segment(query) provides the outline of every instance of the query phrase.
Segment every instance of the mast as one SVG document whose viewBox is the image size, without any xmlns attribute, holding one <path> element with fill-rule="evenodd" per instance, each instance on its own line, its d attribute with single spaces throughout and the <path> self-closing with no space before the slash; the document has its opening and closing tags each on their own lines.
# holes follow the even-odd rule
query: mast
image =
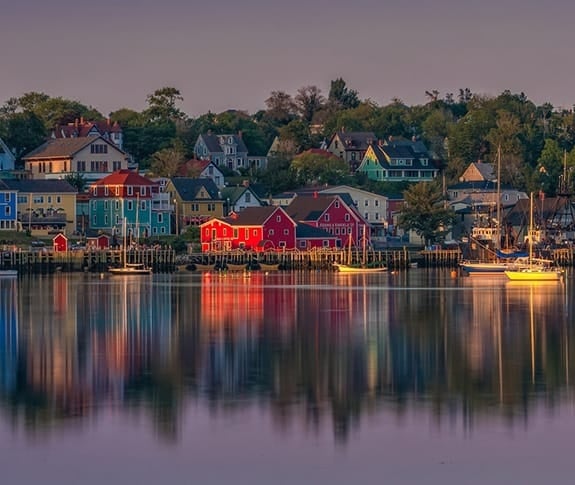
<svg viewBox="0 0 575 485">
<path fill-rule="evenodd" d="M 497 190 L 496 194 L 497 212 L 497 226 L 495 246 L 496 249 L 501 249 L 501 196 L 500 192 L 501 180 L 501 147 L 502 146 L 498 145 L 497 156 Z"/>
<path fill-rule="evenodd" d="M 530 268 L 532 267 L 533 253 L 533 194 L 531 191 L 530 196 L 530 212 L 529 235 L 529 264 Z"/>
<path fill-rule="evenodd" d="M 123 224 L 123 235 L 124 239 L 123 246 L 123 266 L 126 267 L 127 265 L 127 228 L 126 217 L 124 217 Z"/>
</svg>

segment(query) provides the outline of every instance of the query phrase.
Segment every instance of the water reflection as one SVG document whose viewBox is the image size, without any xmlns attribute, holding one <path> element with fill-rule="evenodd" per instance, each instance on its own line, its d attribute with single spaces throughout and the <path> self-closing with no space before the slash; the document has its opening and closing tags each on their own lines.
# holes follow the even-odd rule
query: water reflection
<svg viewBox="0 0 575 485">
<path fill-rule="evenodd" d="M 390 411 L 400 419 L 409 409 L 432 416 L 440 430 L 444 421 L 460 420 L 469 431 L 486 419 L 503 417 L 509 424 L 529 422 L 530 413 L 541 404 L 551 408 L 571 399 L 573 356 L 572 291 L 563 285 L 519 285 L 500 280 L 453 278 L 441 271 L 417 271 L 395 275 L 345 275 L 322 273 L 155 275 L 153 279 L 136 277 L 100 278 L 80 275 L 0 280 L 0 398 L 5 420 L 19 429 L 55 432 L 62 426 L 77 425 L 105 409 L 116 409 L 132 417 L 147 416 L 162 439 L 177 443 L 186 409 L 193 403 L 208 406 L 214 418 L 246 409 L 259 409 L 262 417 L 271 416 L 279 431 L 303 424 L 309 431 L 331 426 L 337 439 L 344 442 L 363 417 Z"/>
</svg>

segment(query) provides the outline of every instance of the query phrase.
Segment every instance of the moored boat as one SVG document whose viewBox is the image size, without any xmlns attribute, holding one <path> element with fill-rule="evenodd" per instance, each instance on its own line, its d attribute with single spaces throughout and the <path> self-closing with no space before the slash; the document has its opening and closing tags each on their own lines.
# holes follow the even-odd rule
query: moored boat
<svg viewBox="0 0 575 485">
<path fill-rule="evenodd" d="M 339 272 L 344 273 L 378 273 L 387 271 L 387 267 L 383 266 L 370 267 L 362 266 L 356 266 L 337 263 L 333 263 L 333 265 Z"/>
<path fill-rule="evenodd" d="M 110 268 L 109 272 L 113 274 L 132 275 L 140 275 L 151 274 L 152 272 L 151 268 L 147 267 L 142 263 L 127 263 L 122 266 L 115 268 Z"/>
<path fill-rule="evenodd" d="M 18 276 L 18 271 L 15 269 L 6 269 L 4 270 L 0 270 L 0 277 L 14 277 Z"/>
</svg>

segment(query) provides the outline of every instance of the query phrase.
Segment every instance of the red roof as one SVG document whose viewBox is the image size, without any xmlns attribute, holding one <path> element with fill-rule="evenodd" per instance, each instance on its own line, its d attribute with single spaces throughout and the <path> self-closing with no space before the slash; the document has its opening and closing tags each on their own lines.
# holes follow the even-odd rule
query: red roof
<svg viewBox="0 0 575 485">
<path fill-rule="evenodd" d="M 95 127 L 100 134 L 121 132 L 122 130 L 118 122 L 112 122 L 108 119 L 99 121 L 85 121 L 83 119 L 64 125 L 58 125 L 54 130 L 54 137 L 59 138 L 86 137 L 93 128 Z"/>
<path fill-rule="evenodd" d="M 136 172 L 127 169 L 123 169 L 114 172 L 111 174 L 95 182 L 92 186 L 108 186 L 112 185 L 117 186 L 158 186 L 159 184 L 150 180 Z"/>
</svg>

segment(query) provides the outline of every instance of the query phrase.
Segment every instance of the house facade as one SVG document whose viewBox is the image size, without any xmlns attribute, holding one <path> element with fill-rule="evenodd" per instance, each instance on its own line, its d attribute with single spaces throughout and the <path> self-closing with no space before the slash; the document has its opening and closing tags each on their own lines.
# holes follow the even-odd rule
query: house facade
<svg viewBox="0 0 575 485">
<path fill-rule="evenodd" d="M 198 178 L 207 178 L 212 180 L 219 189 L 223 188 L 225 185 L 225 179 L 223 174 L 216 164 L 210 160 L 191 159 L 178 168 L 177 176 L 181 177 Z"/>
<path fill-rule="evenodd" d="M 297 248 L 302 251 L 318 249 L 334 249 L 340 247 L 340 241 L 338 237 L 331 234 L 327 231 L 304 223 L 299 223 L 296 228 L 296 240 Z"/>
<path fill-rule="evenodd" d="M 169 195 L 169 199 L 173 205 L 175 221 L 179 232 L 185 228 L 192 225 L 199 225 L 214 217 L 224 217 L 227 213 L 225 202 L 213 180 L 209 179 L 198 179 L 186 177 L 173 177 L 167 182 L 165 190 Z"/>
<path fill-rule="evenodd" d="M 347 132 L 343 130 L 333 134 L 327 145 L 326 150 L 339 157 L 348 163 L 352 172 L 356 171 L 364 157 L 366 152 L 370 145 L 376 142 L 377 138 L 373 132 Z"/>
<path fill-rule="evenodd" d="M 0 171 L 7 171 L 15 169 L 15 156 L 9 148 L 0 137 Z"/>
<path fill-rule="evenodd" d="M 399 143 L 385 142 L 381 142 L 370 145 L 365 154 L 362 161 L 357 170 L 358 172 L 363 173 L 371 180 L 392 182 L 403 181 L 410 181 L 415 182 L 432 180 L 438 175 L 439 170 L 427 152 L 417 151 L 408 143 Z"/>
<path fill-rule="evenodd" d="M 343 185 L 321 190 L 319 194 L 348 194 L 353 201 L 354 205 L 357 210 L 369 224 L 371 228 L 371 235 L 374 240 L 385 238 L 388 224 L 387 218 L 388 208 L 388 198 L 383 195 L 377 194 L 349 186 Z"/>
<path fill-rule="evenodd" d="M 171 234 L 171 207 L 168 203 L 160 206 L 154 205 L 154 200 L 160 196 L 160 190 L 159 185 L 135 172 L 128 170 L 119 170 L 96 182 L 91 186 L 90 191 L 89 220 L 91 229 L 105 232 L 124 237 L 124 222 L 128 236 L 137 238 Z"/>
<path fill-rule="evenodd" d="M 231 170 L 236 171 L 249 168 L 248 159 L 248 150 L 242 138 L 241 133 L 235 134 L 222 134 L 218 135 L 208 132 L 209 133 L 199 135 L 194 148 L 194 153 L 197 158 L 203 160 L 209 160 L 213 162 L 218 166 L 223 166 Z"/>
<path fill-rule="evenodd" d="M 255 192 L 249 185 L 241 185 L 243 186 L 231 187 L 227 187 L 221 190 L 221 196 L 225 203 L 227 209 L 227 213 L 233 212 L 237 213 L 242 211 L 248 207 L 259 207 L 265 205 L 263 203 Z"/>
<path fill-rule="evenodd" d="M 121 150 L 123 150 L 123 134 L 122 129 L 118 122 L 113 122 L 109 119 L 96 121 L 87 121 L 82 117 L 73 122 L 62 125 L 57 125 L 52 131 L 51 138 L 55 139 L 60 138 L 67 138 L 96 137 L 100 136 L 116 145 Z"/>
<path fill-rule="evenodd" d="M 11 189 L 0 179 L 0 231 L 6 231 L 17 230 L 18 226 L 17 211 L 17 190 Z"/>
<path fill-rule="evenodd" d="M 282 207 L 276 206 L 267 206 L 265 207 L 250 207 L 238 214 L 233 214 L 228 217 L 211 219 L 200 226 L 201 241 L 202 251 L 232 250 L 237 249 L 260 251 L 271 249 L 280 250 L 292 250 L 296 248 L 296 224 Z"/>
<path fill-rule="evenodd" d="M 329 194 L 321 195 L 316 193 L 312 195 L 301 195 L 294 199 L 290 205 L 285 208 L 288 215 L 298 224 L 303 223 L 323 230 L 337 238 L 337 247 L 343 247 L 351 243 L 356 246 L 361 244 L 365 238 L 367 244 L 370 244 L 370 226 L 352 206 L 353 202 L 345 203 L 343 196 Z"/>
<path fill-rule="evenodd" d="M 34 235 L 47 235 L 62 232 L 68 235 L 73 234 L 76 230 L 76 199 L 77 189 L 64 180 L 25 180 L 5 179 L 4 183 L 10 190 L 17 192 L 17 228 L 29 231 Z"/>
<path fill-rule="evenodd" d="M 113 143 L 100 136 L 88 136 L 86 137 L 51 139 L 23 157 L 25 170 L 29 172 L 34 179 L 61 179 L 68 175 L 80 174 L 89 182 L 99 180 L 116 171 L 128 169 L 128 156 Z"/>
</svg>

